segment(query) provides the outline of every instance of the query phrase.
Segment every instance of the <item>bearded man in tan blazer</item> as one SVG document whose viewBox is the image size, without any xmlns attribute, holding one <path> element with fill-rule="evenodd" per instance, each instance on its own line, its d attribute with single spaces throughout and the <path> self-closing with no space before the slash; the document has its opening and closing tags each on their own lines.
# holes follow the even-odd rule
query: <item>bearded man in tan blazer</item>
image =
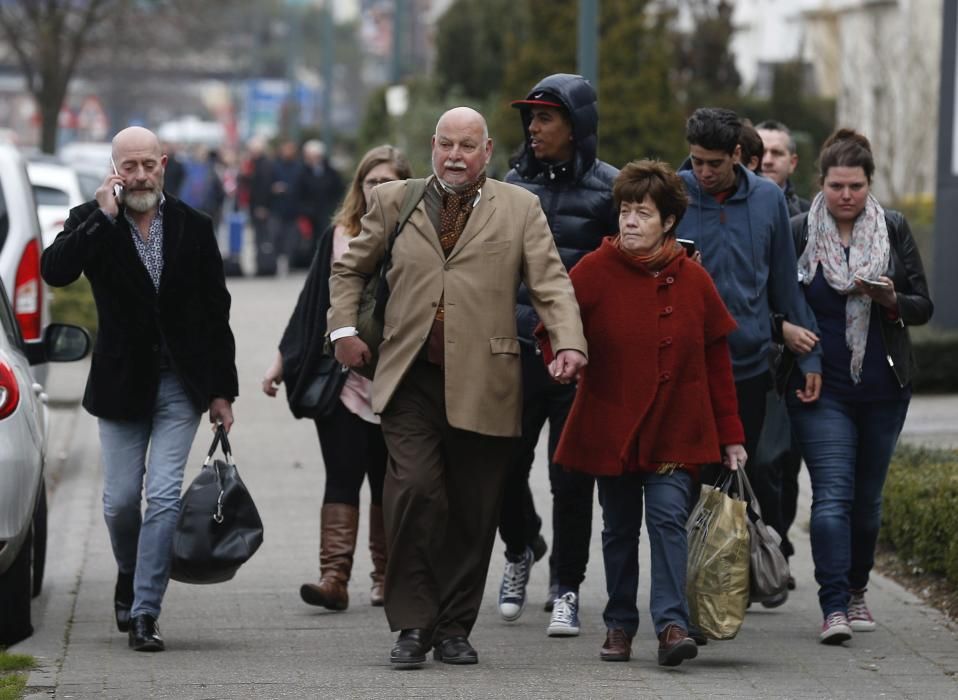
<svg viewBox="0 0 958 700">
<path fill-rule="evenodd" d="M 373 409 L 380 414 L 389 456 L 383 502 L 389 556 L 385 586 L 385 610 L 392 630 L 401 631 L 389 657 L 397 667 L 420 667 L 432 647 L 435 658 L 449 664 L 475 664 L 479 657 L 467 639 L 477 618 L 496 529 L 505 473 L 520 427 L 522 401 L 515 305 L 520 280 L 524 282 L 558 352 L 549 370 L 556 381 L 571 382 L 586 363 L 586 345 L 574 293 L 537 198 L 524 189 L 486 178 L 484 171 L 494 149 L 483 117 L 471 108 L 459 107 L 442 114 L 432 140 L 433 177 L 428 179 L 425 194 L 395 242 L 387 280 L 391 294 L 385 310 L 384 331 L 373 387 Z M 328 326 L 338 361 L 358 368 L 370 360 L 369 347 L 354 334 L 361 290 L 384 256 L 388 235 L 395 229 L 408 181 L 381 184 L 373 190 L 361 232 L 333 268 Z"/>
</svg>

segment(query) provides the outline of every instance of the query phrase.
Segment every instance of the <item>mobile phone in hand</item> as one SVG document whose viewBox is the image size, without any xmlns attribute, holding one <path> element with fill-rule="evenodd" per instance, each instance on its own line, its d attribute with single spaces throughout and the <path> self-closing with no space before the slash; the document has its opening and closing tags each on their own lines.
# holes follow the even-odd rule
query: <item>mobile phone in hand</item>
<svg viewBox="0 0 958 700">
<path fill-rule="evenodd" d="M 114 194 L 117 199 L 121 197 L 123 190 L 122 186 L 118 184 L 114 184 Z M 111 156 L 111 163 L 113 170 L 116 175 L 119 175 L 117 168 L 114 161 Z"/>
<path fill-rule="evenodd" d="M 687 255 L 691 258 L 695 253 L 697 249 L 694 241 L 690 239 L 676 238 L 677 242 L 686 250 Z"/>
<path fill-rule="evenodd" d="M 881 288 L 886 288 L 890 285 L 888 283 L 880 280 L 864 278 L 857 275 L 855 279 L 870 287 Z"/>
</svg>

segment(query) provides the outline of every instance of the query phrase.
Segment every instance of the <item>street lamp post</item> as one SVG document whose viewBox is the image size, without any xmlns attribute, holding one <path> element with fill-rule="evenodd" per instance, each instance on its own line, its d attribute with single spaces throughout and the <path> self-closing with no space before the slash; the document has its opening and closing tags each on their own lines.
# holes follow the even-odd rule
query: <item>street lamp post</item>
<svg viewBox="0 0 958 700">
<path fill-rule="evenodd" d="M 591 83 L 594 89 L 598 92 L 598 26 L 599 0 L 579 0 L 578 26 L 577 65 L 578 72 Z"/>
</svg>

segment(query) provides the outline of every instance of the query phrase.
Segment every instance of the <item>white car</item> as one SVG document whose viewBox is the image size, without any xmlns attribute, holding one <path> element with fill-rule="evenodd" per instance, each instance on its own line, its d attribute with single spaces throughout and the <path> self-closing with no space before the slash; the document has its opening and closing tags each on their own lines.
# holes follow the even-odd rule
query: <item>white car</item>
<svg viewBox="0 0 958 700">
<path fill-rule="evenodd" d="M 93 199 L 97 188 L 104 178 L 107 171 L 96 173 L 87 169 L 79 169 L 57 160 L 31 160 L 27 164 L 27 169 L 37 207 L 37 212 L 41 230 L 44 248 L 48 247 L 62 230 L 71 209 Z"/>
<path fill-rule="evenodd" d="M 96 172 L 107 173 L 110 166 L 112 154 L 112 142 L 81 142 L 75 141 L 63 145 L 58 151 L 59 158 L 64 162 L 77 168 L 91 169 Z"/>
<path fill-rule="evenodd" d="M 40 258 L 43 248 L 36 206 L 24 159 L 15 146 L 0 142 L 0 279 L 6 288 L 24 339 L 28 341 L 40 340 L 49 320 L 49 299 L 40 272 Z M 34 367 L 34 375 L 41 383 L 45 381 L 45 367 Z"/>
<path fill-rule="evenodd" d="M 43 341 L 25 342 L 2 284 L 0 284 L 0 614 L 0 647 L 11 645 L 31 634 L 31 598 L 40 593 L 45 562 L 47 518 L 44 473 L 47 427 L 46 395 L 31 374 L 31 365 L 53 361 L 78 360 L 87 354 L 91 343 L 87 331 L 75 326 L 52 324 L 45 329 Z"/>
</svg>

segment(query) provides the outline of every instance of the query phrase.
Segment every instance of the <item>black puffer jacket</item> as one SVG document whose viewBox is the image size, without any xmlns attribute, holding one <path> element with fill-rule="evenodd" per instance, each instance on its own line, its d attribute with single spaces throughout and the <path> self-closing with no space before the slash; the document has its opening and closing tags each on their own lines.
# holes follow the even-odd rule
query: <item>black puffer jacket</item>
<svg viewBox="0 0 958 700">
<path fill-rule="evenodd" d="M 882 312 L 881 334 L 887 359 L 900 385 L 904 387 L 909 385 L 917 369 L 907 326 L 923 325 L 930 320 L 934 309 L 926 278 L 916 242 L 905 217 L 897 211 L 886 208 L 884 212 L 890 245 L 889 265 L 885 274 L 893 281 L 898 303 L 898 319 L 891 321 Z M 791 226 L 797 257 L 802 255 L 808 240 L 808 212 L 791 218 Z M 792 365 L 787 360 L 778 374 L 777 381 L 783 391 Z"/>
<path fill-rule="evenodd" d="M 619 170 L 596 158 L 598 114 L 595 89 L 581 76 L 568 74 L 554 74 L 540 81 L 529 94 L 529 99 L 537 92 L 546 91 L 558 96 L 571 117 L 576 149 L 573 161 L 563 164 L 549 164 L 536 159 L 528 143 L 528 125 L 531 118 L 529 109 L 520 110 L 526 140 L 522 151 L 514 161 L 505 181 L 525 188 L 538 196 L 546 216 L 562 261 L 569 270 L 585 255 L 598 247 L 603 237 L 618 232 L 618 217 L 613 202 L 611 185 Z M 527 289 L 523 284 L 519 290 L 516 314 L 519 337 L 524 346 L 530 348 L 534 346 L 533 331 L 540 320 L 531 305 Z"/>
</svg>

